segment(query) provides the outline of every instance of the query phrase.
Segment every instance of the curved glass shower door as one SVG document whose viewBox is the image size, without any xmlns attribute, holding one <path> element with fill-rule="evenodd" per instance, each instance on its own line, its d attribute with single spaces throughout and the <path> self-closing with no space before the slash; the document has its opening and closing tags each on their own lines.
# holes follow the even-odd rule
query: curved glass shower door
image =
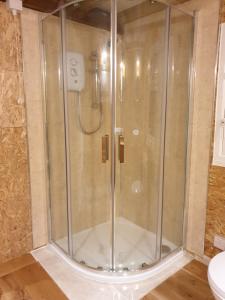
<svg viewBox="0 0 225 300">
<path fill-rule="evenodd" d="M 170 253 L 183 245 L 183 226 L 189 98 L 189 79 L 193 38 L 193 17 L 157 1 L 141 0 L 84 0 L 70 2 L 43 19 L 43 35 L 45 58 L 45 89 L 50 208 L 51 218 L 51 240 L 79 264 L 97 270 L 117 271 L 124 272 L 146 269 Z M 175 186 L 178 179 L 179 187 Z"/>
<path fill-rule="evenodd" d="M 68 109 L 68 123 L 70 151 L 70 178 L 71 184 L 70 196 L 71 208 L 72 256 L 78 262 L 96 269 L 111 269 L 111 233 L 112 229 L 111 214 L 111 204 L 110 153 L 109 149 L 111 141 L 110 137 L 111 125 L 110 83 L 111 65 L 110 59 L 111 43 L 111 2 L 106 0 L 94 2 L 90 1 L 84 1 L 68 7 L 64 9 L 64 26 L 67 87 L 66 101 Z"/>
<path fill-rule="evenodd" d="M 164 128 L 166 77 L 166 71 L 168 52 L 167 38 L 168 34 L 168 20 L 169 16 L 167 6 L 163 4 L 146 0 L 139 1 L 132 5 L 129 0 L 121 2 L 117 0 L 117 23 L 118 33 L 117 56 L 117 83 L 116 106 L 116 142 L 117 146 L 116 163 L 116 201 L 115 234 L 115 262 L 116 268 L 122 268 L 133 270 L 144 268 L 151 265 L 159 259 L 160 249 L 156 247 L 160 240 L 160 227 L 158 226 L 160 210 L 161 194 L 161 168 L 164 136 L 163 135 Z"/>
<path fill-rule="evenodd" d="M 139 1 L 132 6 L 128 0 L 123 2 L 117 1 L 117 26 L 118 30 L 117 59 L 116 123 L 116 132 L 115 136 L 116 146 L 116 173 L 115 214 L 114 251 L 115 269 L 121 269 L 135 270 L 149 267 L 161 258 L 169 254 L 183 245 L 186 168 L 186 160 L 188 131 L 190 75 L 193 44 L 193 17 L 175 9 L 154 1 Z"/>
<path fill-rule="evenodd" d="M 83 77 L 76 90 L 71 87 L 67 92 L 66 99 L 68 114 L 70 157 L 71 203 L 72 221 L 71 226 L 73 259 L 92 268 L 122 271 L 140 269 L 146 265 L 150 265 L 158 259 L 157 253 L 158 213 L 161 144 L 162 119 L 165 84 L 165 66 L 167 51 L 165 43 L 166 29 L 167 6 L 157 3 L 158 16 L 156 29 L 154 23 L 156 5 L 145 0 L 131 6 L 130 1 L 117 2 L 103 1 L 85 1 L 64 9 L 65 50 L 68 86 L 70 82 L 70 61 L 79 55 L 85 71 L 77 77 Z M 121 162 L 121 149 L 124 137 L 126 141 L 126 161 Z M 154 146 L 148 143 L 151 137 L 155 140 Z M 152 82 L 151 75 L 157 74 Z M 106 161 L 103 160 L 107 147 Z M 150 150 L 151 145 L 155 151 Z"/>
</svg>

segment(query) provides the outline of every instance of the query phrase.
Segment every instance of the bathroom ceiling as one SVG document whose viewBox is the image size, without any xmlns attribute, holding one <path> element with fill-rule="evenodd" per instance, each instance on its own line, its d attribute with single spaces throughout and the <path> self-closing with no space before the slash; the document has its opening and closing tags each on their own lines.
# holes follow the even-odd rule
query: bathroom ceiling
<svg viewBox="0 0 225 300">
<path fill-rule="evenodd" d="M 61 5 L 71 1 L 61 0 L 23 0 L 23 3 L 24 7 L 30 8 L 36 10 L 47 13 L 49 13 L 56 9 Z M 145 2 L 142 0 L 128 0 L 130 1 L 124 0 L 119 0 L 118 3 L 118 9 L 119 11 L 123 11 L 137 5 L 142 2 Z M 98 6 L 98 5 L 102 7 L 102 9 L 107 6 L 107 0 L 105 1 L 93 0 L 89 1 L 87 0 L 87 1 L 93 8 L 93 5 Z M 188 0 L 168 0 L 165 2 L 172 4 L 178 4 L 184 2 Z M 105 2 L 105 4 L 102 3 Z"/>
<path fill-rule="evenodd" d="M 106 30 L 110 30 L 110 25 L 111 20 L 110 15 L 110 8 L 111 0 L 88 0 L 82 1 L 82 0 L 75 4 L 70 6 L 66 11 L 66 17 L 71 20 L 88 25 Z M 118 33 L 123 34 L 123 29 L 125 24 L 150 15 L 164 10 L 165 6 L 163 3 L 152 0 L 118 0 L 117 4 L 118 12 Z M 71 0 L 23 0 L 23 6 L 32 9 L 46 13 L 52 12 L 62 5 L 71 2 Z M 160 0 L 172 4 L 178 4 L 184 2 L 188 0 Z"/>
</svg>

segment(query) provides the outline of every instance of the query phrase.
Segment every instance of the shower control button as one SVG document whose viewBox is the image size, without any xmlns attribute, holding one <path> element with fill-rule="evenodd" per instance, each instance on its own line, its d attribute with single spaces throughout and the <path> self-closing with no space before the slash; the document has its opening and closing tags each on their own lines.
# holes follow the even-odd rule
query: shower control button
<svg viewBox="0 0 225 300">
<path fill-rule="evenodd" d="M 125 129 L 121 128 L 117 127 L 116 129 L 115 127 L 115 133 L 118 134 L 122 134 L 124 130 Z"/>
<path fill-rule="evenodd" d="M 133 135 L 138 136 L 140 133 L 139 129 L 133 129 L 132 133 L 133 131 Z"/>
<path fill-rule="evenodd" d="M 143 188 L 142 182 L 138 180 L 136 182 L 135 180 L 132 184 L 131 189 L 133 193 L 137 194 L 142 192 Z"/>
</svg>

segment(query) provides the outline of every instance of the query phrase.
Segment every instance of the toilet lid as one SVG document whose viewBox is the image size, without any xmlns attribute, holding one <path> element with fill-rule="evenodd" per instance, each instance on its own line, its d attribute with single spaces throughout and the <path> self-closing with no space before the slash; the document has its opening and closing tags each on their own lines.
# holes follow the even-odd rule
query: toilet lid
<svg viewBox="0 0 225 300">
<path fill-rule="evenodd" d="M 208 271 L 208 275 L 210 283 L 213 289 L 215 289 L 218 293 L 220 295 L 224 297 L 225 297 L 225 252 L 222 252 L 214 257 L 211 261 L 209 265 Z"/>
</svg>

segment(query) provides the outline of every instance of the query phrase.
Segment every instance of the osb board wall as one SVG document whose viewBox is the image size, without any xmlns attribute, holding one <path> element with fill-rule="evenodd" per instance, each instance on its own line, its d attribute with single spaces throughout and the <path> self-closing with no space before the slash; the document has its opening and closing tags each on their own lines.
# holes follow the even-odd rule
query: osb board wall
<svg viewBox="0 0 225 300">
<path fill-rule="evenodd" d="M 209 171 L 208 194 L 208 199 L 207 214 L 206 223 L 205 246 L 205 255 L 212 257 L 221 251 L 213 246 L 214 238 L 215 234 L 217 234 L 225 237 L 225 168 L 221 167 L 213 166 L 211 164 Z M 225 22 L 225 0 L 221 0 L 221 15 L 220 17 L 221 23 Z M 213 130 L 214 132 L 214 125 Z"/>
<path fill-rule="evenodd" d="M 220 15 L 221 23 L 225 22 L 225 0 L 221 0 L 221 14 Z"/>
<path fill-rule="evenodd" d="M 212 166 L 210 167 L 209 176 L 208 198 L 207 217 L 206 225 L 205 248 L 205 254 L 210 257 L 211 257 L 218 253 L 220 249 L 213 247 L 214 235 L 217 234 L 221 235 L 225 237 L 225 168 Z"/>
<path fill-rule="evenodd" d="M 23 82 L 21 37 L 20 22 L 20 17 L 14 17 L 6 8 L 5 3 L 0 3 L 0 263 L 4 262 L 27 252 L 32 248 L 32 234 L 31 223 L 30 202 L 28 161 L 25 112 Z"/>
</svg>

